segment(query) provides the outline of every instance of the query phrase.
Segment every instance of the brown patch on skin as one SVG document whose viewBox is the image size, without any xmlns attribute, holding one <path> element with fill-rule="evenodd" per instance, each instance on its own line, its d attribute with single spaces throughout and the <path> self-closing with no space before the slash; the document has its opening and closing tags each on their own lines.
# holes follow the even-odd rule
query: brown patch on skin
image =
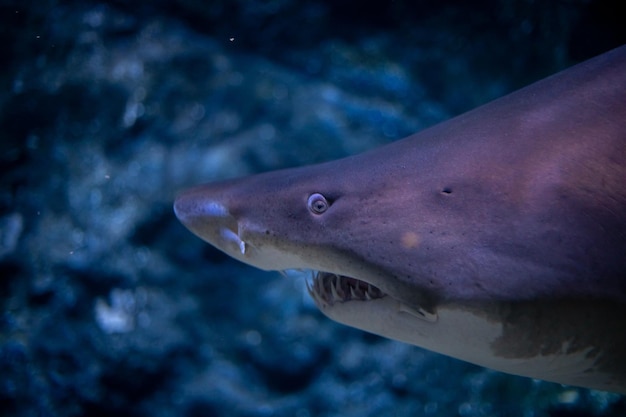
<svg viewBox="0 0 626 417">
<path fill-rule="evenodd" d="M 418 234 L 414 232 L 408 231 L 410 232 L 406 232 L 402 235 L 401 240 L 403 247 L 407 249 L 411 249 L 415 248 L 419 246 L 420 240 Z"/>
<path fill-rule="evenodd" d="M 502 321 L 503 333 L 492 345 L 494 355 L 506 358 L 530 358 L 542 356 L 570 354 L 578 352 L 587 352 L 586 357 L 595 359 L 593 369 L 612 376 L 615 383 L 622 386 L 626 385 L 626 358 L 624 354 L 626 350 L 626 306 L 620 303 L 603 300 L 582 300 L 560 301 L 541 300 L 507 304 L 486 313 L 491 320 Z"/>
</svg>

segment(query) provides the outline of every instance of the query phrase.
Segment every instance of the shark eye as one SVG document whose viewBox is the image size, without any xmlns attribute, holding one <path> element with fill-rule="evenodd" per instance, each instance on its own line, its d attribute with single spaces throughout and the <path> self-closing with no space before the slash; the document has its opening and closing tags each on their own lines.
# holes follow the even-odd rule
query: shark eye
<svg viewBox="0 0 626 417">
<path fill-rule="evenodd" d="M 309 209 L 312 213 L 317 214 L 321 214 L 325 212 L 328 208 L 330 204 L 328 202 L 324 196 L 318 193 L 314 193 L 309 196 L 307 203 Z"/>
</svg>

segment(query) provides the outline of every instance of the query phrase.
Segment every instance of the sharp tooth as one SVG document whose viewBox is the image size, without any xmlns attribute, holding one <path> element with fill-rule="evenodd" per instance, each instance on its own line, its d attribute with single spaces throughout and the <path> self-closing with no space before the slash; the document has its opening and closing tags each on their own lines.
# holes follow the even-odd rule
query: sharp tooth
<svg viewBox="0 0 626 417">
<path fill-rule="evenodd" d="M 365 297 L 368 301 L 373 299 L 371 295 L 370 292 L 373 291 L 373 287 L 369 284 L 367 284 L 367 287 L 364 292 L 365 293 Z"/>
<path fill-rule="evenodd" d="M 345 283 L 340 276 L 337 276 L 336 283 L 336 290 L 338 294 L 340 294 L 341 299 L 345 301 L 346 295 L 347 297 L 346 292 Z"/>
<path fill-rule="evenodd" d="M 350 291 L 352 299 L 356 299 L 361 297 L 357 297 L 356 293 L 355 292 L 353 287 L 350 287 Z"/>
<path fill-rule="evenodd" d="M 314 282 L 314 292 L 319 301 L 322 302 L 326 297 L 325 295 L 327 294 L 320 279 L 316 279 Z"/>
<path fill-rule="evenodd" d="M 311 296 L 316 304 L 321 305 L 322 302 L 320 297 L 315 289 L 315 283 L 314 281 L 312 285 L 308 280 L 305 280 L 305 283 L 308 294 Z"/>
<path fill-rule="evenodd" d="M 317 305 L 322 306 L 326 305 L 328 303 L 324 298 L 324 292 L 322 292 L 323 288 L 321 285 L 320 280 L 316 279 L 313 283 L 312 293 L 313 299 Z"/>
<path fill-rule="evenodd" d="M 342 300 L 342 299 L 339 295 L 335 286 L 331 280 L 330 287 L 331 287 L 331 291 L 332 295 L 335 300 Z"/>
<path fill-rule="evenodd" d="M 321 305 L 322 303 L 322 299 L 320 295 L 316 292 L 312 290 L 310 291 L 309 292 L 310 296 L 313 298 L 315 303 Z"/>
<path fill-rule="evenodd" d="M 319 305 L 321 304 L 319 296 L 314 292 L 310 292 L 310 295 L 313 299 L 315 303 Z"/>
</svg>

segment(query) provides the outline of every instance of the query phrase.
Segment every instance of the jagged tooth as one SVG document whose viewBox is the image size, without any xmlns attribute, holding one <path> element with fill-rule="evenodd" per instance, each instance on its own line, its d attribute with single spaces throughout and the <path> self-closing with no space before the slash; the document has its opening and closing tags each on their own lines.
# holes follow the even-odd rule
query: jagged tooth
<svg viewBox="0 0 626 417">
<path fill-rule="evenodd" d="M 313 282 L 314 291 L 319 294 L 321 295 L 323 292 L 323 288 L 320 279 L 315 279 Z"/>
<path fill-rule="evenodd" d="M 337 291 L 337 289 L 334 283 L 331 281 L 330 285 L 331 289 L 331 292 L 334 300 L 341 301 L 342 299 L 339 295 Z M 339 280 L 335 280 L 335 283 L 339 282 L 337 281 Z"/>
<path fill-rule="evenodd" d="M 375 287 L 372 287 L 372 285 L 368 283 L 367 286 L 367 287 L 364 292 L 365 292 L 365 297 L 368 301 L 373 299 L 372 294 L 374 290 Z"/>
<path fill-rule="evenodd" d="M 337 275 L 336 286 L 336 290 L 338 294 L 339 294 L 342 301 L 345 301 L 347 294 L 346 295 L 347 289 L 343 287 L 345 283 L 342 279 L 341 276 Z"/>
<path fill-rule="evenodd" d="M 317 290 L 316 282 L 314 280 L 312 283 L 307 280 L 305 283 L 307 290 L 309 294 L 317 305 L 322 305 L 323 301 L 318 291 Z"/>
<path fill-rule="evenodd" d="M 323 300 L 319 293 L 318 293 L 314 291 L 310 293 L 315 303 L 319 305 L 323 305 Z"/>
<path fill-rule="evenodd" d="M 356 299 L 361 298 L 357 296 L 355 292 L 353 287 L 350 287 L 350 291 L 352 299 Z"/>
</svg>

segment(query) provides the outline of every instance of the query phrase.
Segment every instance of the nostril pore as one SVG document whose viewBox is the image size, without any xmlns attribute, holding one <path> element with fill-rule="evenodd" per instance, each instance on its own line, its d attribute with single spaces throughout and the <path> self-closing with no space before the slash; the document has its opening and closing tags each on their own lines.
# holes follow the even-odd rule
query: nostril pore
<svg viewBox="0 0 626 417">
<path fill-rule="evenodd" d="M 215 201 L 206 201 L 201 197 L 193 195 L 187 195 L 183 194 L 176 199 L 174 203 L 174 211 L 177 218 L 182 219 L 193 217 L 203 217 L 207 218 L 224 217 L 229 217 L 229 212 L 225 206 Z"/>
<path fill-rule="evenodd" d="M 202 212 L 208 216 L 219 217 L 225 217 L 229 215 L 228 211 L 225 206 L 219 203 L 213 201 L 202 203 Z"/>
</svg>

